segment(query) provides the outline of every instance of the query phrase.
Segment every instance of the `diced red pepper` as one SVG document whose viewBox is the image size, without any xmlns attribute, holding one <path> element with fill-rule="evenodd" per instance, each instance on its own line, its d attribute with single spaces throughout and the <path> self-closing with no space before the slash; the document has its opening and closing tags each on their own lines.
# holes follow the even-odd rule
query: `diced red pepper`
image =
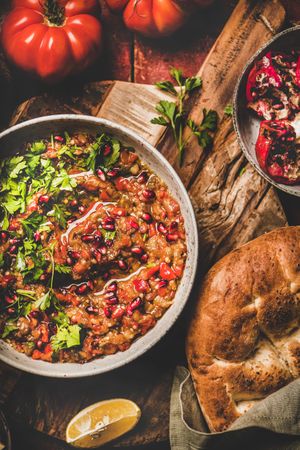
<svg viewBox="0 0 300 450">
<path fill-rule="evenodd" d="M 177 277 L 175 273 L 172 269 L 167 263 L 163 262 L 160 265 L 159 272 L 160 276 L 162 279 L 170 281 L 176 279 Z"/>
<path fill-rule="evenodd" d="M 136 279 L 132 281 L 137 292 L 144 293 L 148 292 L 150 287 L 148 282 L 146 280 L 140 279 Z"/>
</svg>

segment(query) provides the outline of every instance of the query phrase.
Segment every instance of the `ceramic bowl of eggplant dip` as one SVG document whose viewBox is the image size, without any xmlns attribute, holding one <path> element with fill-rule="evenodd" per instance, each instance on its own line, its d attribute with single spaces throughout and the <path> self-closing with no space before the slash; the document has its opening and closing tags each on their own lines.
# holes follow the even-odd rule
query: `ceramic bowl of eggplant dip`
<svg viewBox="0 0 300 450">
<path fill-rule="evenodd" d="M 240 144 L 248 160 L 262 176 L 279 189 L 300 197 L 300 47 L 296 47 L 300 37 L 300 27 L 296 26 L 278 34 L 254 55 L 244 70 L 236 88 L 234 98 L 234 123 Z"/>
<path fill-rule="evenodd" d="M 41 375 L 57 377 L 77 377 L 103 373 L 126 364 L 144 353 L 162 338 L 178 317 L 188 299 L 196 271 L 198 251 L 197 228 L 193 210 L 187 193 L 177 174 L 160 153 L 135 133 L 115 123 L 87 116 L 59 115 L 38 118 L 13 127 L 0 134 L 1 156 L 1 181 L 0 202 L 1 212 L 0 249 L 0 359 L 19 369 Z"/>
</svg>

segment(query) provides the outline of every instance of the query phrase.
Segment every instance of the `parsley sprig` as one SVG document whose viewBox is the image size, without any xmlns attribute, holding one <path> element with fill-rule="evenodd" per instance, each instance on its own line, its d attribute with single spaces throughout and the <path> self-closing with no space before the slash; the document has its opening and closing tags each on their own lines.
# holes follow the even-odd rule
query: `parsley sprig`
<svg viewBox="0 0 300 450">
<path fill-rule="evenodd" d="M 152 119 L 150 123 L 166 126 L 172 129 L 174 137 L 178 150 L 179 165 L 181 166 L 183 162 L 183 157 L 184 151 L 191 137 L 184 140 L 183 135 L 184 126 L 189 126 L 193 133 L 198 139 L 199 144 L 205 149 L 211 146 L 213 139 L 213 133 L 217 127 L 217 113 L 211 110 L 207 111 L 203 110 L 203 121 L 198 125 L 192 120 L 187 118 L 187 115 L 184 109 L 184 103 L 187 99 L 189 94 L 193 91 L 202 87 L 202 81 L 200 77 L 184 77 L 181 70 L 173 68 L 170 72 L 171 76 L 176 83 L 176 85 L 170 81 L 164 81 L 154 84 L 161 90 L 167 92 L 175 97 L 175 102 L 163 100 L 157 104 L 156 109 L 161 115 Z"/>
<path fill-rule="evenodd" d="M 178 150 L 179 164 L 182 165 L 183 157 L 183 153 L 187 143 L 183 138 L 183 132 L 186 121 L 186 114 L 184 110 L 184 102 L 187 98 L 189 93 L 202 86 L 202 81 L 200 77 L 184 77 L 182 71 L 174 68 L 170 70 L 170 74 L 177 85 L 176 87 L 171 81 L 164 81 L 156 83 L 156 86 L 161 90 L 167 92 L 175 97 L 175 102 L 164 100 L 161 101 L 157 104 L 156 109 L 160 116 L 152 119 L 150 123 L 171 127 Z"/>
</svg>

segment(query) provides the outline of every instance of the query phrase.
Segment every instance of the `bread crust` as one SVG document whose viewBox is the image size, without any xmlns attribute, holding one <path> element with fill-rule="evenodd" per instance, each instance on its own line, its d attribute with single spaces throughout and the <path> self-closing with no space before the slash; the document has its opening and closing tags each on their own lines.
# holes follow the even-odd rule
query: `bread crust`
<svg viewBox="0 0 300 450">
<path fill-rule="evenodd" d="M 300 376 L 300 227 L 288 227 L 275 230 L 256 239 L 225 256 L 209 272 L 205 278 L 189 329 L 186 346 L 187 359 L 201 408 L 211 431 L 224 431 L 256 402 L 282 387 Z"/>
</svg>

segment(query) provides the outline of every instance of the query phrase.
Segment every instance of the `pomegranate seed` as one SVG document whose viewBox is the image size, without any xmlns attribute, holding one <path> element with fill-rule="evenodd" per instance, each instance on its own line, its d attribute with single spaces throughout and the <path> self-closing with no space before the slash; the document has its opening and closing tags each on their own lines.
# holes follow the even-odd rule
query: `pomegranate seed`
<svg viewBox="0 0 300 450">
<path fill-rule="evenodd" d="M 141 262 L 146 263 L 147 263 L 147 262 L 149 258 L 147 254 L 146 253 L 142 255 L 140 259 L 141 259 Z"/>
<path fill-rule="evenodd" d="M 111 317 L 111 312 L 110 308 L 106 307 L 104 307 L 103 310 L 106 317 L 109 318 Z"/>
<path fill-rule="evenodd" d="M 73 259 L 72 261 L 71 257 L 67 257 L 66 261 L 69 266 L 73 265 Z"/>
<path fill-rule="evenodd" d="M 91 314 L 98 314 L 99 310 L 91 305 L 85 308 L 86 313 L 87 312 Z"/>
<path fill-rule="evenodd" d="M 114 296 L 113 297 L 106 299 L 106 304 L 109 305 L 114 305 L 118 304 L 118 298 Z"/>
<path fill-rule="evenodd" d="M 15 313 L 15 309 L 11 307 L 7 309 L 7 313 L 10 315 L 14 314 Z"/>
<path fill-rule="evenodd" d="M 148 175 L 146 171 L 142 171 L 144 172 L 141 172 L 137 179 L 138 183 L 141 184 L 145 184 L 148 180 Z"/>
<path fill-rule="evenodd" d="M 12 255 L 17 253 L 18 248 L 17 245 L 12 245 L 9 249 L 9 253 Z"/>
<path fill-rule="evenodd" d="M 38 349 L 42 349 L 44 345 L 43 341 L 40 339 L 36 342 L 36 345 Z"/>
<path fill-rule="evenodd" d="M 139 229 L 139 225 L 134 219 L 130 218 L 129 221 L 130 226 L 133 228 L 137 230 Z"/>
<path fill-rule="evenodd" d="M 88 234 L 84 235 L 82 235 L 81 238 L 82 241 L 85 242 L 93 242 L 94 240 L 94 235 Z"/>
<path fill-rule="evenodd" d="M 178 222 L 174 221 L 172 221 L 170 225 L 170 231 L 173 231 L 178 229 Z"/>
<path fill-rule="evenodd" d="M 90 290 L 92 290 L 94 288 L 94 284 L 92 280 L 88 280 L 87 285 Z"/>
<path fill-rule="evenodd" d="M 101 242 L 103 239 L 103 237 L 100 231 L 98 229 L 94 234 L 94 240 L 97 242 Z"/>
<path fill-rule="evenodd" d="M 111 153 L 112 149 L 110 145 L 106 145 L 103 150 L 103 155 L 106 156 L 107 156 Z"/>
<path fill-rule="evenodd" d="M 106 238 L 105 243 L 107 247 L 111 247 L 113 244 L 113 240 L 109 239 L 107 239 Z"/>
<path fill-rule="evenodd" d="M 40 311 L 34 310 L 36 311 L 31 311 L 29 314 L 30 317 L 35 319 L 40 320 L 42 317 L 42 315 L 41 311 Z"/>
<path fill-rule="evenodd" d="M 98 178 L 102 181 L 106 181 L 106 177 L 104 171 L 102 169 L 98 168 L 97 170 L 97 174 Z"/>
<path fill-rule="evenodd" d="M 127 263 L 123 260 L 119 259 L 121 260 L 117 260 L 119 261 L 117 262 L 120 269 L 124 271 L 128 269 L 128 267 Z"/>
<path fill-rule="evenodd" d="M 34 240 L 35 242 L 39 242 L 41 239 L 41 235 L 39 231 L 36 231 L 34 234 Z"/>
<path fill-rule="evenodd" d="M 166 236 L 166 240 L 169 242 L 173 242 L 178 240 L 179 236 L 177 233 L 168 233 Z"/>
<path fill-rule="evenodd" d="M 11 304 L 15 302 L 16 300 L 16 299 L 11 297 L 7 295 L 5 295 L 5 299 L 6 303 Z"/>
<path fill-rule="evenodd" d="M 168 282 L 165 280 L 161 280 L 158 284 L 158 288 L 162 288 L 167 286 Z"/>
<path fill-rule="evenodd" d="M 142 215 L 142 219 L 147 223 L 151 223 L 153 221 L 152 216 L 148 213 L 143 213 Z"/>
<path fill-rule="evenodd" d="M 80 257 L 80 253 L 76 251 L 70 251 L 68 252 L 68 256 L 69 256 L 73 259 L 78 260 Z"/>
<path fill-rule="evenodd" d="M 109 223 L 105 224 L 106 223 L 102 224 L 102 228 L 107 231 L 115 231 L 115 225 L 113 223 Z"/>
<path fill-rule="evenodd" d="M 112 298 L 116 296 L 115 292 L 111 291 L 107 291 L 104 295 L 105 299 L 107 299 Z"/>
<path fill-rule="evenodd" d="M 144 251 L 141 247 L 135 246 L 137 247 L 132 247 L 131 250 L 132 253 L 136 256 L 140 257 L 144 252 Z"/>
<path fill-rule="evenodd" d="M 165 225 L 161 222 L 157 225 L 157 229 L 160 233 L 165 234 L 166 234 L 168 230 L 167 229 Z"/>
<path fill-rule="evenodd" d="M 140 307 L 142 303 L 142 301 L 140 297 L 137 297 L 137 298 L 133 300 L 129 306 L 127 306 L 127 310 L 126 308 L 127 314 L 131 316 L 133 313 L 133 311 Z"/>
<path fill-rule="evenodd" d="M 75 208 L 75 210 L 78 206 L 78 201 L 76 199 L 72 199 L 74 200 L 71 200 L 69 204 L 70 204 L 71 208 Z"/>
<path fill-rule="evenodd" d="M 1 243 L 3 243 L 7 242 L 7 241 L 9 237 L 9 232 L 2 230 L 0 233 L 0 239 Z"/>
<path fill-rule="evenodd" d="M 39 279 L 42 281 L 44 281 L 48 279 L 49 275 L 48 273 L 43 273 L 40 277 Z"/>
<path fill-rule="evenodd" d="M 118 319 L 122 317 L 125 313 L 125 311 L 121 306 L 117 306 L 115 310 L 112 313 L 111 317 L 114 319 Z"/>
<path fill-rule="evenodd" d="M 99 250 L 99 251 L 102 255 L 106 255 L 107 253 L 107 247 L 105 245 L 101 245 L 103 246 L 100 246 L 98 250 Z"/>
<path fill-rule="evenodd" d="M 87 292 L 88 288 L 88 287 L 87 283 L 85 283 L 81 284 L 81 285 L 77 287 L 76 292 L 77 294 L 81 295 Z"/>
<path fill-rule="evenodd" d="M 102 259 L 102 256 L 99 250 L 95 249 L 93 250 L 93 254 L 98 264 L 99 263 L 100 263 Z"/>
<path fill-rule="evenodd" d="M 106 216 L 102 221 L 103 224 L 115 224 L 115 220 L 114 218 L 110 216 Z"/>
<path fill-rule="evenodd" d="M 85 211 L 85 207 L 83 206 L 79 206 L 78 210 L 80 213 L 84 213 Z"/>
<path fill-rule="evenodd" d="M 60 136 L 56 136 L 54 137 L 55 141 L 62 142 L 64 142 L 64 138 Z"/>
<path fill-rule="evenodd" d="M 113 281 L 115 282 L 111 282 L 107 287 L 106 290 L 110 292 L 114 292 L 117 291 L 117 282 Z"/>
<path fill-rule="evenodd" d="M 110 275 L 109 272 L 105 272 L 102 276 L 103 280 L 106 281 L 108 280 Z"/>
<path fill-rule="evenodd" d="M 155 199 L 156 195 L 154 191 L 150 189 L 144 189 L 144 191 L 142 193 L 143 197 L 147 200 L 151 200 Z"/>
<path fill-rule="evenodd" d="M 41 204 L 47 204 L 50 200 L 50 196 L 48 195 L 41 195 L 38 200 L 38 203 Z"/>
<path fill-rule="evenodd" d="M 120 169 L 118 168 L 112 168 L 114 169 L 110 169 L 107 173 L 107 175 L 109 178 L 113 178 L 116 177 L 119 173 Z"/>
</svg>

